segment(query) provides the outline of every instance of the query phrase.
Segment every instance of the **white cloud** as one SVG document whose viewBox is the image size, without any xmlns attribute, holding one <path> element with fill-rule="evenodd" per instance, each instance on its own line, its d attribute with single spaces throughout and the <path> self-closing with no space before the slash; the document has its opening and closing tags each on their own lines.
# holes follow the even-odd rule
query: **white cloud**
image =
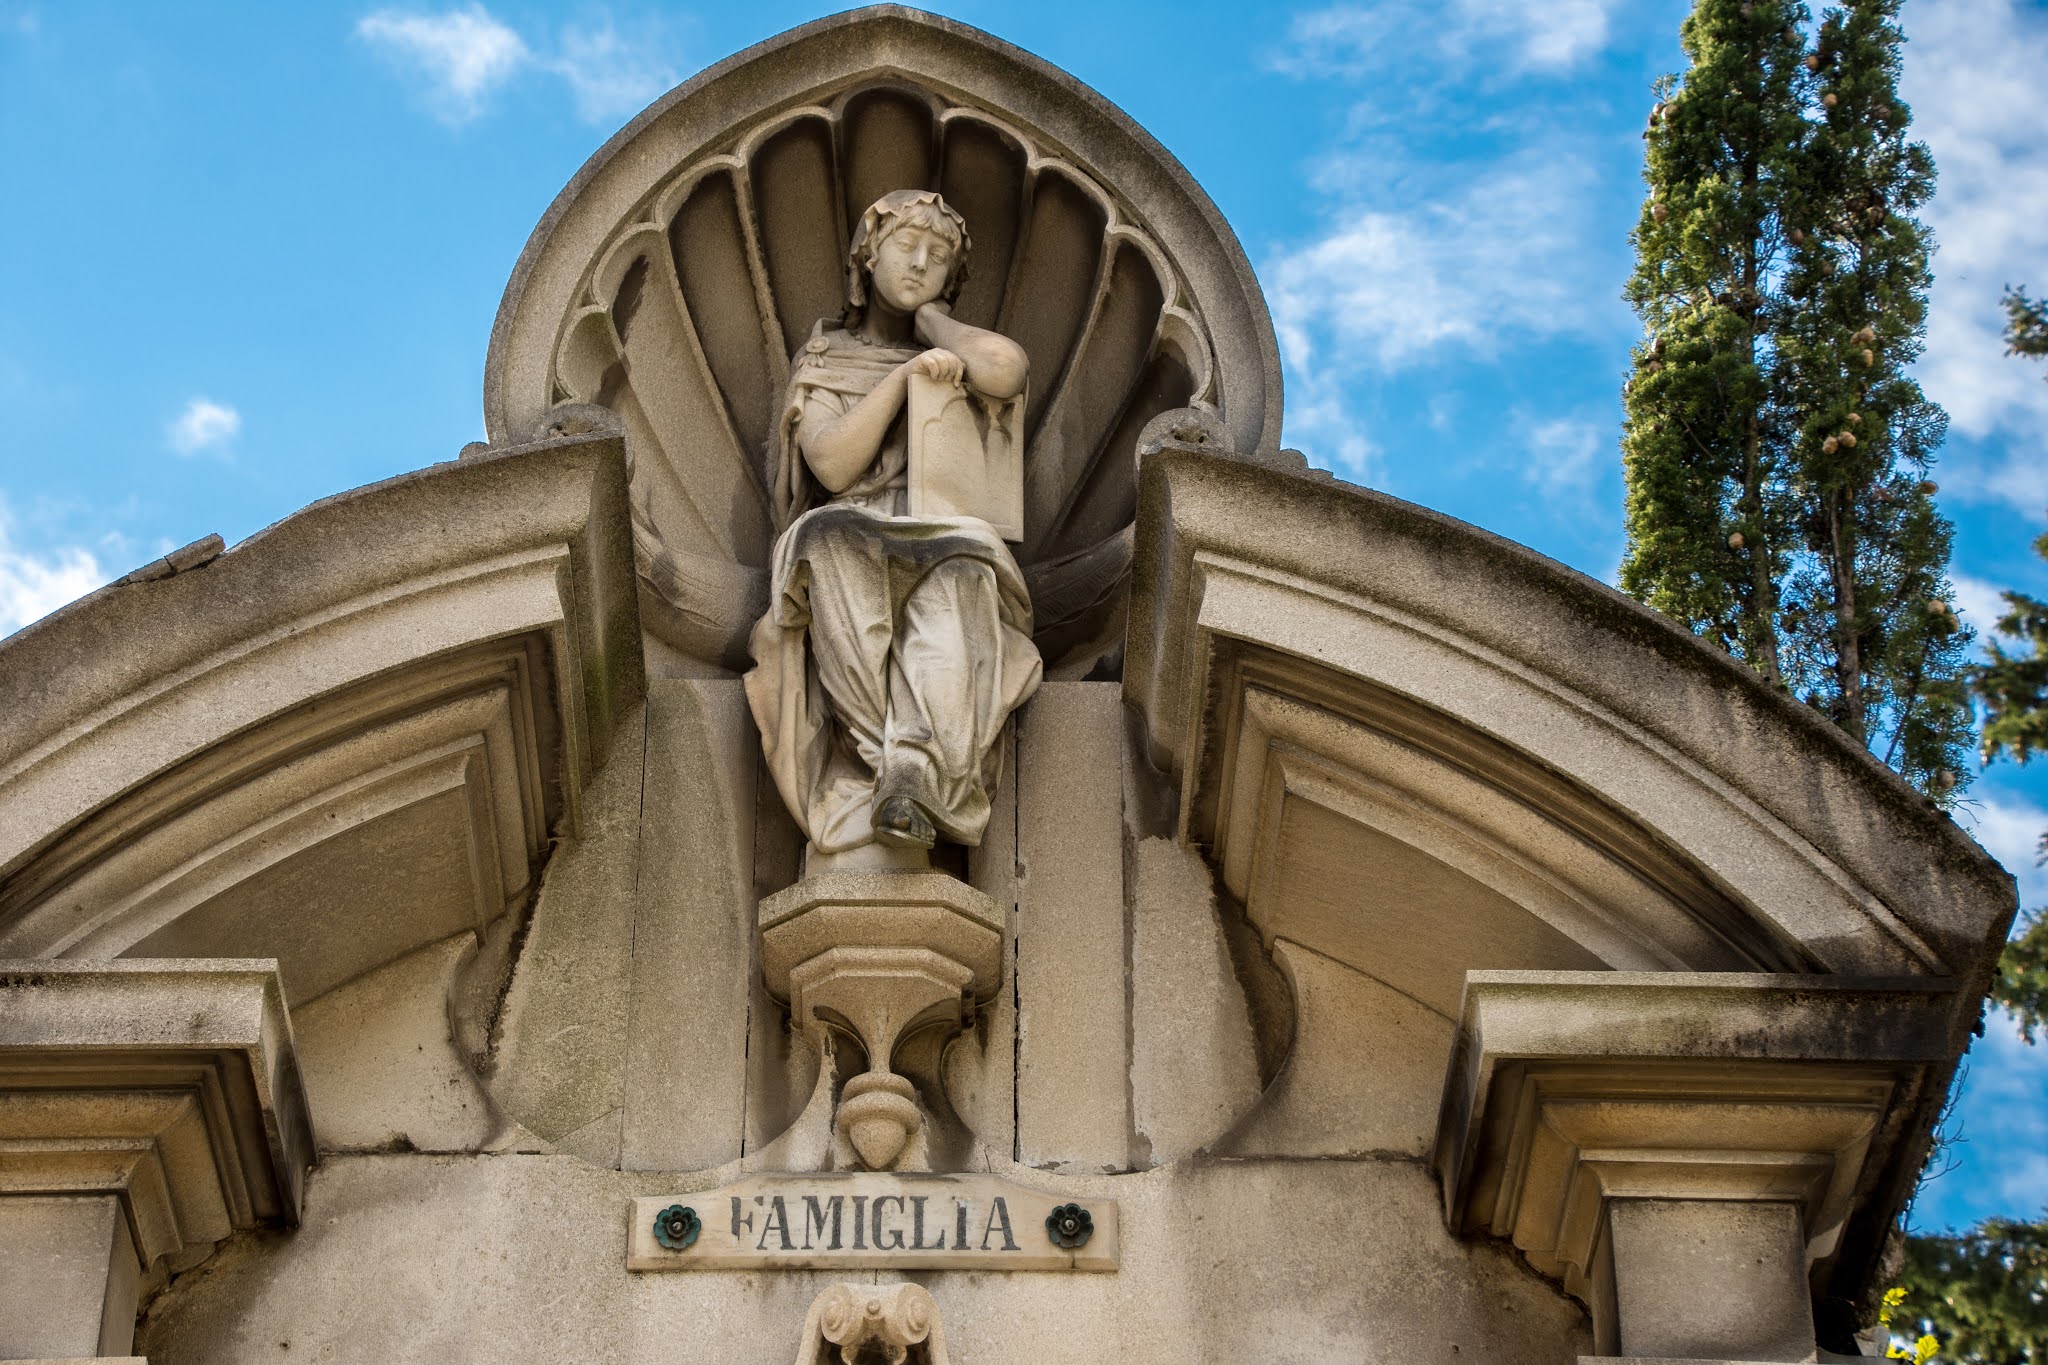
<svg viewBox="0 0 2048 1365">
<path fill-rule="evenodd" d="M 1954 590 L 1957 609 L 1964 621 L 1975 629 L 1981 642 L 1994 634 L 1997 621 L 2010 609 L 2003 596 L 2004 588 L 1989 581 L 1958 573 L 1951 573 L 1950 580 Z"/>
<path fill-rule="evenodd" d="M 1515 45 L 1526 65 L 1542 69 L 1565 69 L 1599 49 L 1607 40 L 1609 14 L 1619 6 L 1619 0 L 1547 0 L 1533 5 L 1526 0 L 1460 0 L 1456 8 L 1470 33 L 1501 37 Z"/>
<path fill-rule="evenodd" d="M 610 22 L 593 29 L 566 28 L 561 35 L 560 55 L 547 65 L 567 82 L 580 117 L 592 123 L 631 116 L 678 81 L 677 72 L 662 58 L 659 46 L 638 35 L 633 41 L 623 40 Z"/>
<path fill-rule="evenodd" d="M 1552 151 L 1529 149 L 1498 162 L 1470 168 L 1468 182 L 1447 196 L 1397 211 L 1367 201 L 1340 211 L 1323 237 L 1279 256 L 1264 274 L 1284 357 L 1299 372 L 1314 364 L 1367 363 L 1390 372 L 1453 346 L 1489 354 L 1508 338 L 1547 335 L 1586 329 L 1595 316 L 1587 304 L 1612 282 L 1594 275 L 1584 243 L 1594 238 L 1584 213 L 1591 173 L 1582 160 Z"/>
<path fill-rule="evenodd" d="M 2048 499 L 2048 389 L 2039 366 L 2004 355 L 2000 293 L 2009 284 L 2048 294 L 2048 143 L 2039 134 L 2048 123 L 2048 11 L 2011 0 L 1918 0 L 1905 16 L 1909 42 L 1901 92 L 1912 104 L 1916 133 L 1927 141 L 1939 170 L 1938 190 L 1925 215 L 1938 240 L 1925 356 L 1919 370 L 1928 394 L 1948 410 L 1958 433 L 1981 439 L 2000 432 L 2014 439 L 2005 462 L 1980 467 L 1952 457 L 1946 481 L 1958 492 L 2004 501 L 2035 515 Z"/>
<path fill-rule="evenodd" d="M 1560 418 L 1538 423 L 1529 434 L 1529 461 L 1522 472 L 1525 481 L 1540 488 L 1549 496 L 1583 496 L 1600 473 L 1602 459 L 1610 454 L 1611 437 L 1603 426 L 1580 418 Z"/>
<path fill-rule="evenodd" d="M 240 431 L 241 417 L 234 408 L 203 397 L 194 397 L 168 427 L 166 435 L 171 447 L 180 454 L 189 455 L 224 445 Z"/>
<path fill-rule="evenodd" d="M 1290 439 L 1346 475 L 1371 483 L 1377 452 L 1353 409 L 1356 383 L 1470 355 L 1491 356 L 1561 334 L 1601 335 L 1624 316 L 1614 300 L 1616 281 L 1625 270 L 1626 243 L 1594 221 L 1600 166 L 1611 159 L 1607 132 L 1568 132 L 1542 113 L 1503 119 L 1501 99 L 1473 100 L 1472 88 L 1577 61 L 1604 41 L 1615 0 L 1573 0 L 1538 8 L 1489 0 L 1391 0 L 1378 6 L 1340 5 L 1297 16 L 1275 68 L 1299 76 L 1330 76 L 1357 82 L 1361 99 L 1349 112 L 1345 146 L 1308 164 L 1305 179 L 1332 205 L 1319 236 L 1281 248 L 1260 270 L 1288 374 Z M 1479 150 L 1448 158 L 1414 154 L 1420 124 L 1438 135 L 1462 130 Z M 1544 471 L 1568 482 L 1583 466 L 1559 464 L 1560 450 L 1551 450 Z"/>
<path fill-rule="evenodd" d="M 1991 1214 L 2024 1218 L 2037 1217 L 2048 1205 L 2048 1110 L 2040 1100 L 2048 1090 L 2048 1039 L 2028 1045 L 2010 1014 L 1995 1009 L 1987 1014 L 1985 1037 L 1971 1048 L 1961 1095 L 1949 1127 L 1962 1141 L 1958 1168 L 1933 1185 L 1921 1202 L 1938 1205 L 1947 1222 L 1962 1226 Z M 1916 1226 L 1928 1220 L 1916 1217 Z"/>
<path fill-rule="evenodd" d="M 655 26 L 624 34 L 608 19 L 590 27 L 564 27 L 554 48 L 533 45 L 478 3 L 438 13 L 383 9 L 364 17 L 357 25 L 356 35 L 426 82 L 422 94 L 429 108 L 446 122 L 457 126 L 481 115 L 491 95 L 525 71 L 540 71 L 562 79 L 581 119 L 597 123 L 615 121 L 638 111 L 679 79 L 664 34 Z"/>
<path fill-rule="evenodd" d="M 1409 0 L 1405 3 L 1343 4 L 1295 16 L 1289 30 L 1289 46 L 1271 65 L 1288 74 L 1354 77 L 1400 63 L 1423 48 L 1432 59 L 1460 62 L 1504 63 L 1512 69 L 1562 73 L 1598 51 L 1607 41 L 1610 17 L 1621 8 L 1620 0 L 1550 0 L 1534 5 L 1525 0 L 1453 0 L 1448 4 Z"/>
<path fill-rule="evenodd" d="M 1292 381 L 1287 392 L 1284 441 L 1301 448 L 1313 466 L 1334 471 L 1348 480 L 1367 486 L 1379 485 L 1384 476 L 1379 447 L 1365 434 L 1364 427 L 1347 403 L 1341 377 L 1309 372 Z"/>
<path fill-rule="evenodd" d="M 11 633 L 100 586 L 107 580 L 93 553 L 79 546 L 58 547 L 42 553 L 17 548 L 12 541 L 10 520 L 4 504 L 0 504 L 0 637 Z"/>
<path fill-rule="evenodd" d="M 2048 905 L 2048 869 L 2039 865 L 2039 840 L 2048 827 L 2048 811 L 2019 800 L 1973 797 L 1958 806 L 1958 820 L 2019 882 L 2020 902 L 2024 906 Z"/>
<path fill-rule="evenodd" d="M 461 123 L 478 115 L 486 98 L 532 59 L 532 54 L 517 33 L 490 15 L 479 3 L 438 14 L 410 13 L 392 9 L 379 10 L 358 21 L 356 35 L 426 79 L 428 105 L 447 122 Z"/>
</svg>

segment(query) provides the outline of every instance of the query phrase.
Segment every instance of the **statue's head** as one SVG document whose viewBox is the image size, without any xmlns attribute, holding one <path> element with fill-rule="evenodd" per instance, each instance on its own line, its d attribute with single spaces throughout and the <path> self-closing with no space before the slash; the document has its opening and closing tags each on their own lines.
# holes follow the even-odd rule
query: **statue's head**
<svg viewBox="0 0 2048 1365">
<path fill-rule="evenodd" d="M 874 302 L 904 314 L 932 301 L 953 302 L 965 278 L 969 239 L 964 219 L 934 190 L 899 190 L 883 196 L 865 211 L 853 234 L 848 261 L 848 303 L 855 312 Z"/>
</svg>

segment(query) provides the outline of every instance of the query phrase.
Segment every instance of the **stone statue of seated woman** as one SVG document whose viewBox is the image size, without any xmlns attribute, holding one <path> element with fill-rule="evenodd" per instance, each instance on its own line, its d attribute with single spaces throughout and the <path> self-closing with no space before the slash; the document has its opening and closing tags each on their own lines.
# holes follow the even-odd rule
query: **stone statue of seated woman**
<svg viewBox="0 0 2048 1365">
<path fill-rule="evenodd" d="M 934 191 L 903 190 L 884 196 L 864 213 L 850 243 L 847 313 L 835 322 L 820 320 L 795 357 L 778 427 L 774 503 L 778 528 L 768 610 L 753 631 L 746 690 L 778 789 L 817 854 L 840 855 L 877 843 L 898 850 L 928 850 L 940 837 L 972 847 L 983 837 L 1000 762 L 999 736 L 1008 717 L 1036 688 L 1041 672 L 1025 579 L 997 530 L 983 519 L 914 508 L 907 412 L 914 379 L 955 386 L 973 406 L 981 431 L 1019 437 L 1028 360 L 1016 342 L 951 317 L 970 248 L 964 220 Z"/>
</svg>

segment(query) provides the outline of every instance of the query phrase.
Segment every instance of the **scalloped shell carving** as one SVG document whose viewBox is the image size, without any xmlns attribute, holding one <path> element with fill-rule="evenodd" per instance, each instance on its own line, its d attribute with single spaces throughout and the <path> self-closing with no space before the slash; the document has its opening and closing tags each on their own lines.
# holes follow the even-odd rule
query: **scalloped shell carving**
<svg viewBox="0 0 2048 1365">
<path fill-rule="evenodd" d="M 616 413 L 627 434 L 644 626 L 685 657 L 743 669 L 748 631 L 766 604 L 773 432 L 793 355 L 816 322 L 843 312 L 848 230 L 871 201 L 895 188 L 937 188 L 966 219 L 973 243 L 955 315 L 1012 336 L 1029 354 L 1024 540 L 1016 549 L 1034 593 L 1040 648 L 1054 674 L 1081 674 L 1120 645 L 1140 432 L 1162 414 L 1193 408 L 1215 417 L 1245 445 L 1271 440 L 1280 406 L 1270 327 L 1241 251 L 1187 175 L 1113 108 L 1040 62 L 961 25 L 890 8 L 820 21 L 734 59 L 659 102 L 593 160 L 537 231 L 501 309 L 485 400 L 495 440 L 520 439 L 555 404 L 595 404 Z M 1225 300 L 1227 384 L 1204 295 Z M 811 67 L 835 67 L 795 99 L 774 97 Z M 592 201 L 617 204 L 610 229 L 576 215 Z M 1163 233 L 1136 204 L 1168 216 Z M 1127 194 L 1095 168 L 1112 165 Z M 551 314 L 552 343 L 534 333 Z M 995 107 L 1008 98 L 1032 117 Z"/>
</svg>

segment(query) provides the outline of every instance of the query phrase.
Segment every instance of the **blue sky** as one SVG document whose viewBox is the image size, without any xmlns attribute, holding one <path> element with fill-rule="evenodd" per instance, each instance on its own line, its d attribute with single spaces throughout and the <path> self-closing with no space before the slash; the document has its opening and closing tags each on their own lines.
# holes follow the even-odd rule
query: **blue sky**
<svg viewBox="0 0 2048 1365">
<path fill-rule="evenodd" d="M 0 164 L 12 192 L 0 228 L 0 634 L 207 531 L 235 541 L 319 497 L 440 459 L 482 435 L 479 398 L 486 339 L 501 287 L 532 225 L 578 164 L 641 106 L 700 67 L 834 7 L 759 0 L 749 5 L 143 4 L 0 2 Z M 1620 298 L 1640 195 L 1640 134 L 1654 76 L 1678 68 L 1678 0 L 1395 0 L 1330 5 L 1039 3 L 941 6 L 1068 69 L 1123 106 L 1186 163 L 1233 224 L 1268 289 L 1288 366 L 1288 441 L 1346 476 L 1475 522 L 1611 582 L 1622 549 L 1618 395 L 1636 325 Z M 1941 242 L 1924 384 L 1953 420 L 1938 480 L 1959 533 L 1955 564 L 1965 616 L 1985 628 L 2008 585 L 2048 596 L 2048 570 L 2028 551 L 2048 508 L 2048 388 L 2039 369 L 2001 355 L 1997 295 L 2006 282 L 2048 291 L 2048 9 L 2038 0 L 1909 0 L 1906 96 L 1943 176 L 1929 218 Z M 1918 1221 L 1932 1227 L 2048 1205 L 2048 1056 L 1994 1018 L 1958 1107 L 1956 1167 L 1923 1195 Z M 2048 822 L 2048 768 L 2002 765 L 1978 782 L 1962 815 L 2021 879 L 2025 904 L 2048 902 L 2031 844 Z"/>
</svg>

